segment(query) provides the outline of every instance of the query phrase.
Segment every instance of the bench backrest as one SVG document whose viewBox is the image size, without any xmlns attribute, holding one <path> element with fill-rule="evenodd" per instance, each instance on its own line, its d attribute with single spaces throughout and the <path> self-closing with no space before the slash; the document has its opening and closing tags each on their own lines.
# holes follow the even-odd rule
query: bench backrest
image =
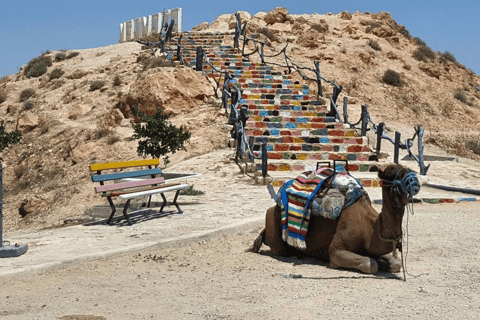
<svg viewBox="0 0 480 320">
<path fill-rule="evenodd" d="M 164 183 L 164 178 L 155 176 L 162 174 L 162 170 L 156 167 L 159 165 L 159 159 L 146 159 L 144 160 L 139 160 L 122 162 L 100 163 L 90 165 L 91 176 L 92 182 L 98 182 L 101 184 L 95 188 L 95 192 L 104 192 L 123 189 Z M 114 184 L 104 185 L 104 182 L 109 181 L 130 178 L 141 178 L 139 177 L 146 178 L 139 181 L 123 182 Z M 139 170 L 106 173 L 101 173 L 109 170 L 122 169 L 129 169 L 127 168 L 141 169 Z M 142 167 L 148 167 L 148 169 L 142 169 Z"/>
</svg>

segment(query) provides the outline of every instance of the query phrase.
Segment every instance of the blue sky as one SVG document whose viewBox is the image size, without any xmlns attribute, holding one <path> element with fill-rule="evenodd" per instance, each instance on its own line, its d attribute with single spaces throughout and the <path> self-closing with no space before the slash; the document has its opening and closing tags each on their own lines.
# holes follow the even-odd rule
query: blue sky
<svg viewBox="0 0 480 320">
<path fill-rule="evenodd" d="M 183 9 L 183 29 L 187 30 L 203 21 L 212 22 L 218 15 L 243 10 L 253 14 L 260 11 L 268 11 L 278 6 L 286 7 L 290 13 L 303 14 L 349 11 L 372 12 L 388 11 L 399 24 L 405 25 L 412 35 L 421 38 L 434 50 L 443 52 L 447 50 L 454 54 L 457 60 L 480 75 L 480 0 L 424 0 L 339 0 L 333 1 L 293 0 L 248 0 L 236 1 L 214 0 L 164 0 L 160 1 L 146 0 L 111 0 L 0 0 L 0 76 L 18 72 L 19 67 L 46 50 L 73 49 L 92 48 L 117 43 L 119 36 L 119 23 L 128 20 L 162 11 L 164 9 L 179 7 Z"/>
</svg>

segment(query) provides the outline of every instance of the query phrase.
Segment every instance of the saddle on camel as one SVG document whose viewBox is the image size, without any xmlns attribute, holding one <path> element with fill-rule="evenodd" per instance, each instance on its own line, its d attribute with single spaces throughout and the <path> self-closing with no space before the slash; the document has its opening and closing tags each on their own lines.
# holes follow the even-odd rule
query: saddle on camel
<svg viewBox="0 0 480 320">
<path fill-rule="evenodd" d="M 392 272 L 400 272 L 402 264 L 396 253 L 397 243 L 401 243 L 402 235 L 402 222 L 406 206 L 421 189 L 417 176 L 412 170 L 400 165 L 391 165 L 379 170 L 378 175 L 382 180 L 382 193 L 383 203 L 380 214 L 373 208 L 368 195 L 357 180 L 342 170 L 337 172 L 338 167 L 334 161 L 334 169 L 320 168 L 312 172 L 305 172 L 284 184 L 274 198 L 277 204 L 267 210 L 265 225 L 251 247 L 247 251 L 258 253 L 263 243 L 269 246 L 273 253 L 281 256 L 306 255 L 330 262 L 330 267 L 355 269 L 368 274 L 376 273 L 380 269 Z"/>
</svg>

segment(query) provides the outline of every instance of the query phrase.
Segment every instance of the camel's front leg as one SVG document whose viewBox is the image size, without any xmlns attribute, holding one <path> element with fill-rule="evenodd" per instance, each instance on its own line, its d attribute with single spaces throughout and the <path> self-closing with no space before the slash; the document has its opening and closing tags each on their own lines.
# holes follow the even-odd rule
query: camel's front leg
<svg viewBox="0 0 480 320">
<path fill-rule="evenodd" d="M 377 262 L 373 259 L 369 257 L 362 256 L 349 251 L 343 250 L 339 250 L 330 252 L 330 268 L 344 268 L 357 269 L 365 273 L 369 274 L 373 274 L 378 271 L 378 267 Z"/>
<path fill-rule="evenodd" d="M 376 260 L 380 269 L 389 272 L 396 273 L 400 272 L 402 266 L 402 262 L 400 258 L 396 257 L 394 257 L 392 253 L 391 253 L 381 256 L 381 259 Z"/>
</svg>

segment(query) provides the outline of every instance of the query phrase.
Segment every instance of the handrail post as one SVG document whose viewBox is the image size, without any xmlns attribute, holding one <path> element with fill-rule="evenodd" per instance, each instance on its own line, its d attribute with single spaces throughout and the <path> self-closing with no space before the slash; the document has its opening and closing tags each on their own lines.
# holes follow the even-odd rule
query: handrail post
<svg viewBox="0 0 480 320">
<path fill-rule="evenodd" d="M 323 96 L 323 93 L 321 79 L 320 68 L 319 61 L 315 61 L 314 63 L 315 65 L 316 71 L 316 75 L 317 81 L 316 79 L 317 85 L 317 99 Z"/>
<path fill-rule="evenodd" d="M 381 140 L 384 132 L 385 126 L 385 124 L 386 123 L 382 122 L 378 125 L 377 132 L 377 140 L 376 151 L 377 155 L 380 153 L 381 149 Z"/>
<path fill-rule="evenodd" d="M 425 167 L 424 158 L 424 152 L 423 154 L 424 149 L 423 142 L 424 128 L 422 128 L 419 124 L 415 129 L 418 135 L 418 145 L 419 161 L 420 171 L 420 175 L 426 175 L 430 165 L 426 166 Z"/>
<path fill-rule="evenodd" d="M 196 71 L 200 71 L 203 72 L 203 50 L 201 46 L 198 46 L 196 49 Z"/>
<path fill-rule="evenodd" d="M 361 136 L 366 136 L 368 121 L 368 106 L 366 105 L 362 105 L 361 108 L 362 108 L 361 115 Z"/>
<path fill-rule="evenodd" d="M 348 99 L 345 95 L 344 99 L 343 108 L 343 113 L 344 123 L 349 123 L 348 118 Z"/>
<path fill-rule="evenodd" d="M 400 132 L 396 131 L 395 134 L 394 155 L 394 163 L 397 164 L 399 163 L 399 154 L 401 134 Z"/>
<path fill-rule="evenodd" d="M 267 160 L 268 156 L 267 151 L 267 143 L 262 143 L 262 149 L 261 147 L 262 153 L 262 177 L 265 178 L 267 174 L 268 165 L 267 164 Z"/>
</svg>

